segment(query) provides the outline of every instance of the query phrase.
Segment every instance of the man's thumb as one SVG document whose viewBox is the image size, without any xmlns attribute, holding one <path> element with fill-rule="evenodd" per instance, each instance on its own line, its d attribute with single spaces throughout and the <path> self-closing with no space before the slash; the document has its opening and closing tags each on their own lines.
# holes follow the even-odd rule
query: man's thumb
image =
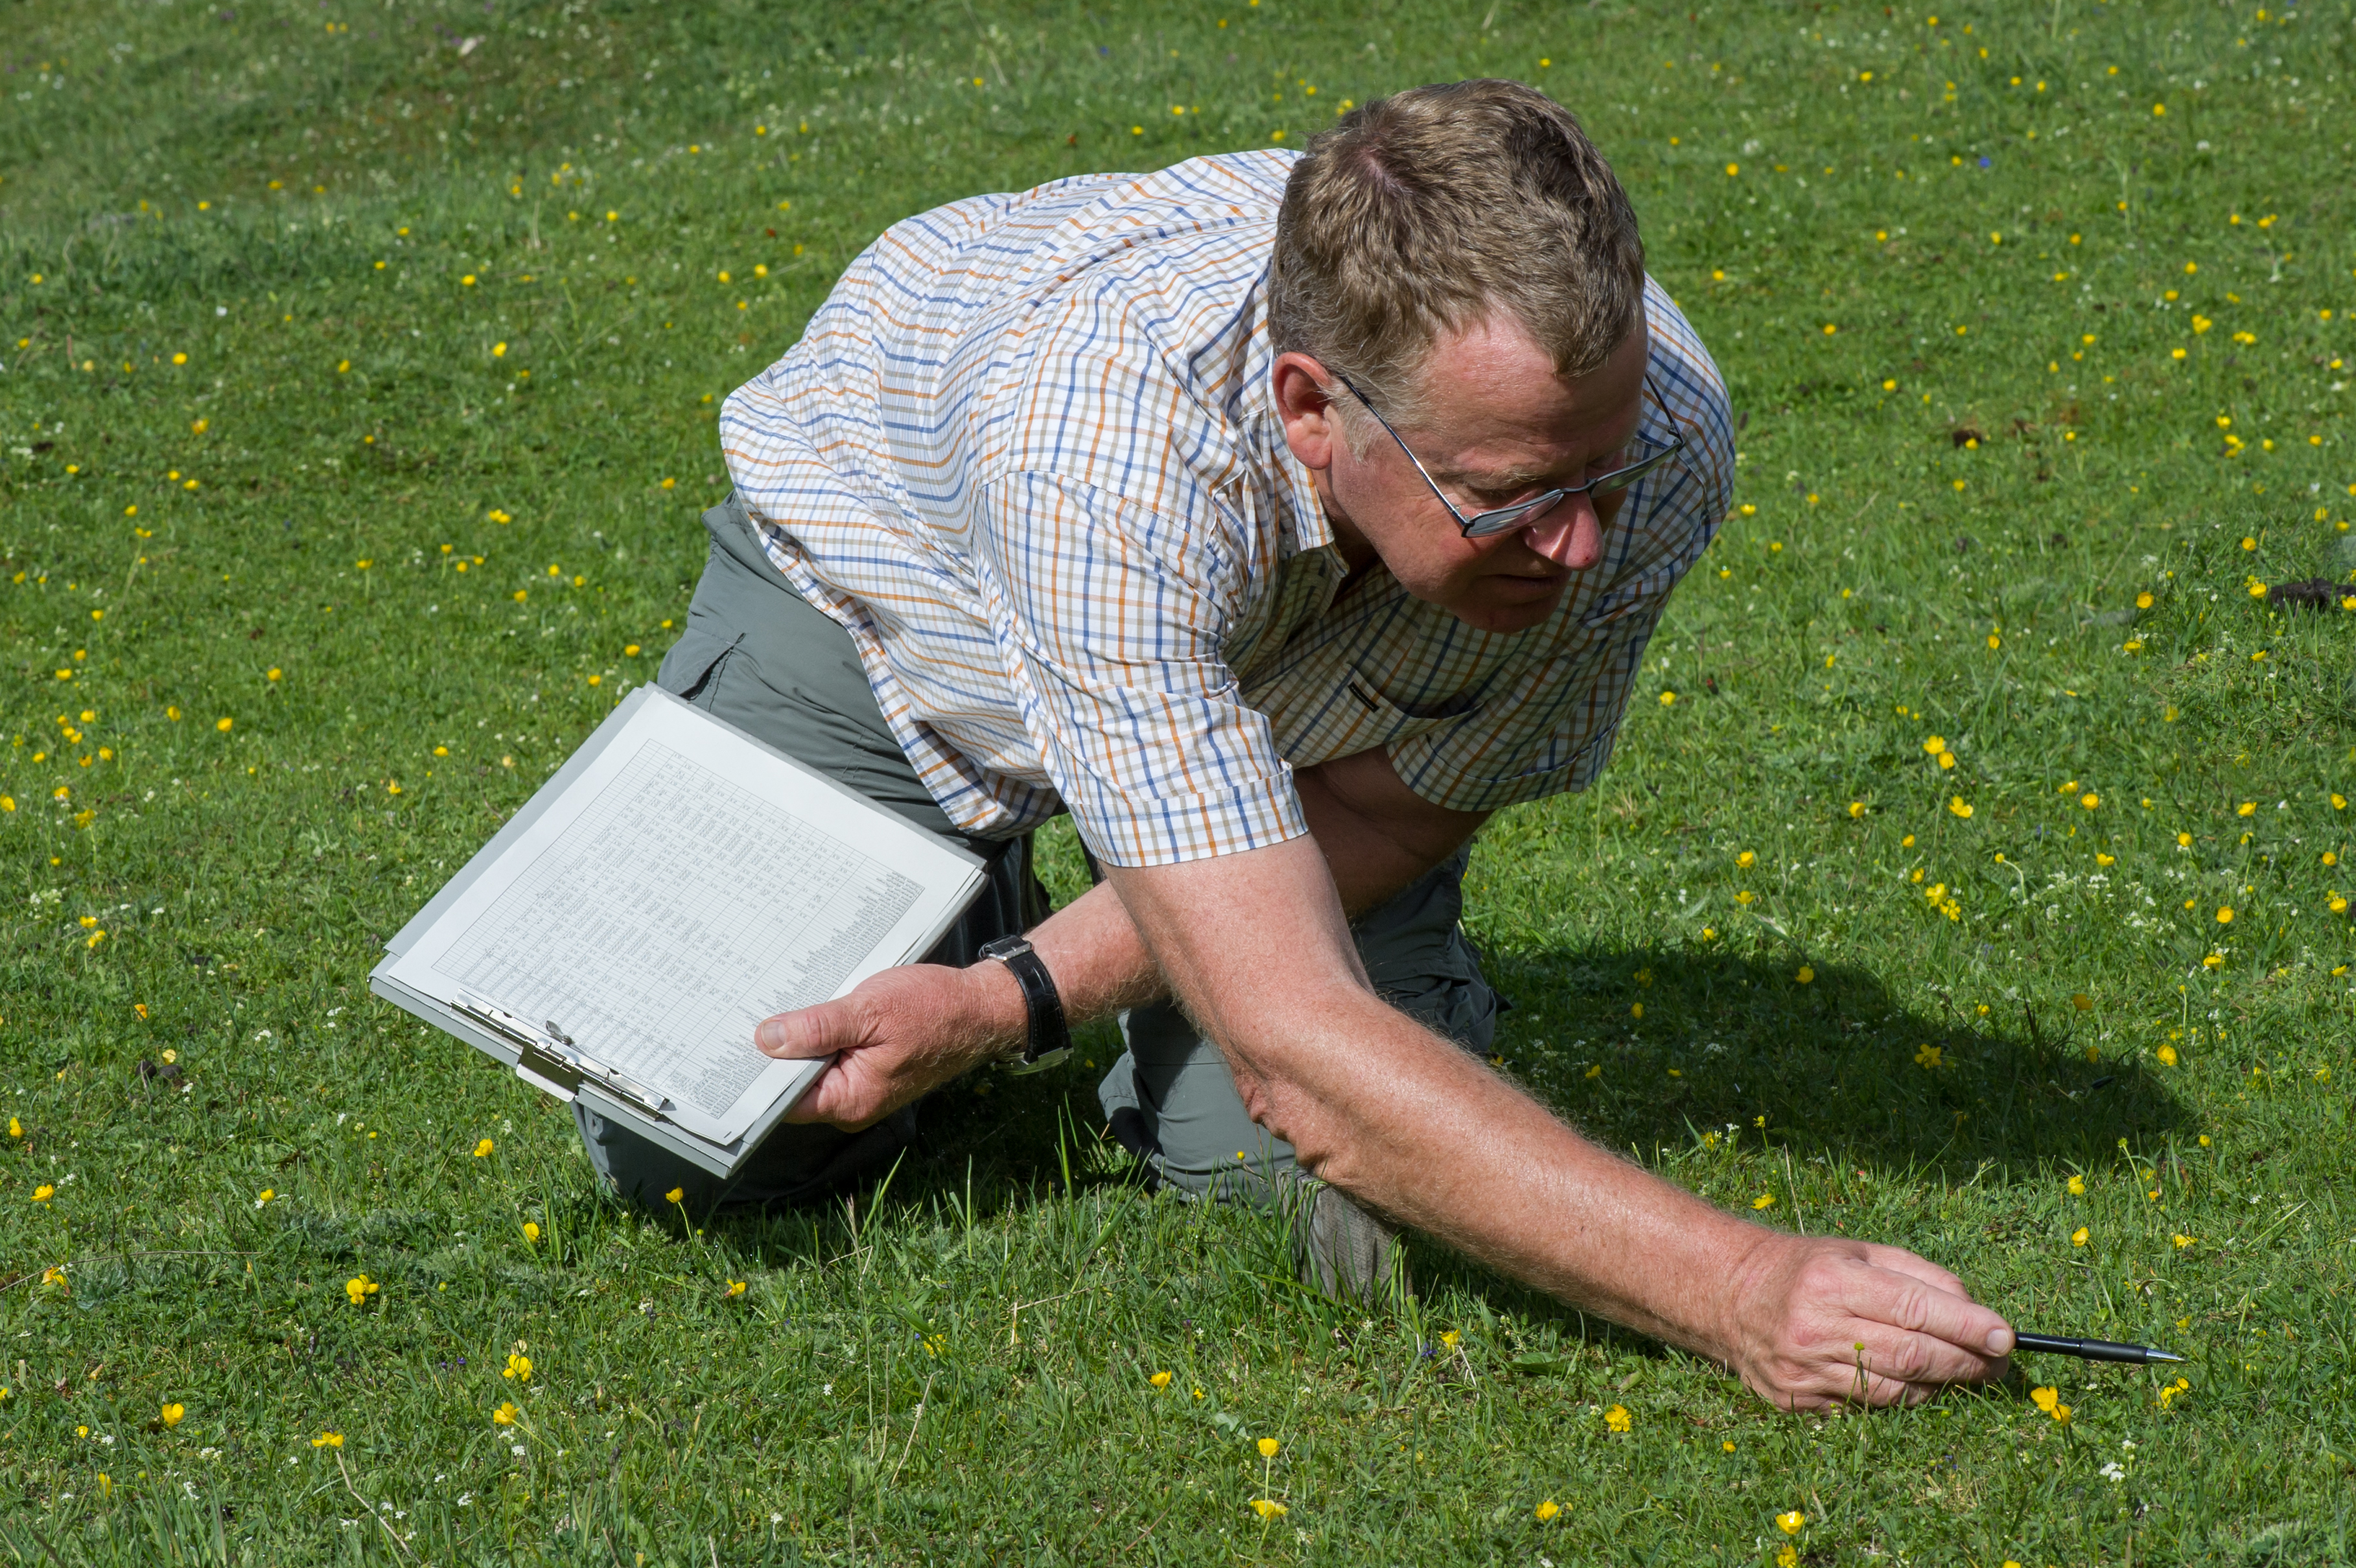
<svg viewBox="0 0 2356 1568">
<path fill-rule="evenodd" d="M 785 1059 L 805 1059 L 830 1056 L 853 1044 L 856 1026 L 851 1008 L 845 1002 L 836 1001 L 776 1015 L 763 1021 L 755 1031 L 755 1043 L 766 1055 Z"/>
</svg>

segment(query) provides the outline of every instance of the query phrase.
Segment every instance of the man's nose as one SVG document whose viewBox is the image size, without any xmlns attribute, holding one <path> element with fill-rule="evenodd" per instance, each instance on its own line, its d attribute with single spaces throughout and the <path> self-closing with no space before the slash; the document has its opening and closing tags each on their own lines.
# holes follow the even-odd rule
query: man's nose
<svg viewBox="0 0 2356 1568">
<path fill-rule="evenodd" d="M 1572 571 L 1583 571 L 1595 565 L 1601 556 L 1601 522 L 1591 499 L 1583 494 L 1567 497 L 1552 512 L 1523 531 L 1525 542 L 1537 553 Z"/>
</svg>

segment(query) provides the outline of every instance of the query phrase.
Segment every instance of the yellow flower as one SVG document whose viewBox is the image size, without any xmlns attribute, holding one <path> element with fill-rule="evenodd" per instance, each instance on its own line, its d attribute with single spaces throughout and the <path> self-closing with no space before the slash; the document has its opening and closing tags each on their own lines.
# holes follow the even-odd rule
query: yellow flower
<svg viewBox="0 0 2356 1568">
<path fill-rule="evenodd" d="M 2254 815 L 2256 809 L 2255 801 L 2241 803 L 2237 808 L 2237 815 L 2245 818 Z"/>
<path fill-rule="evenodd" d="M 1775 1523 L 1786 1535 L 1795 1535 L 1805 1526 L 1806 1517 L 1804 1512 L 1794 1509 L 1775 1515 Z"/>
<path fill-rule="evenodd" d="M 327 1431 L 310 1441 L 314 1448 L 330 1447 L 339 1449 L 344 1445 L 344 1437 L 338 1433 Z"/>
<path fill-rule="evenodd" d="M 1950 748 L 1944 737 L 1934 735 L 1925 738 L 1922 744 L 1922 748 L 1925 753 L 1934 758 Z"/>
<path fill-rule="evenodd" d="M 2083 1176 L 2074 1175 L 2068 1178 L 2066 1189 L 2071 1196 L 2083 1196 L 2085 1190 Z"/>
<path fill-rule="evenodd" d="M 2220 924 L 2230 924 L 2234 918 L 2234 910 L 2230 907 L 2219 907 L 2215 918 Z"/>
<path fill-rule="evenodd" d="M 47 1203 L 54 1197 L 55 1187 L 48 1184 L 41 1184 L 35 1188 L 32 1200 L 37 1203 Z"/>
<path fill-rule="evenodd" d="M 1622 1405 L 1615 1403 L 1604 1412 L 1604 1420 L 1608 1429 L 1612 1433 L 1624 1434 L 1632 1430 L 1633 1419 L 1629 1412 Z"/>
<path fill-rule="evenodd" d="M 1925 1043 L 1919 1047 L 1914 1058 L 1916 1064 L 1927 1069 L 1935 1069 L 1942 1066 L 1944 1058 L 1943 1047 Z"/>
<path fill-rule="evenodd" d="M 2098 808 L 2101 802 L 2099 795 L 2090 791 L 2082 796 L 2079 803 L 2086 810 L 2093 811 Z"/>
<path fill-rule="evenodd" d="M 1811 983 L 1815 976 L 1812 967 L 1804 964 L 1796 972 L 1795 979 L 1798 983 L 1804 984 Z"/>
<path fill-rule="evenodd" d="M 1263 1459 L 1272 1459 L 1280 1451 L 1280 1445 L 1277 1439 L 1263 1437 L 1258 1441 L 1256 1445 Z"/>
<path fill-rule="evenodd" d="M 1677 699 L 1675 691 L 1665 691 L 1660 693 L 1659 700 L 1663 706 L 1673 706 Z"/>
<path fill-rule="evenodd" d="M 2082 1226 L 2072 1234 L 2071 1240 L 2073 1247 L 2083 1247 L 2089 1244 L 2089 1231 L 2087 1228 Z"/>
<path fill-rule="evenodd" d="M 1787 1542 L 1777 1552 L 1774 1561 L 1777 1568 L 1797 1568 L 1799 1560 L 1796 1545 Z"/>
<path fill-rule="evenodd" d="M 675 1187 L 665 1194 L 666 1201 L 675 1205 L 680 1204 L 684 1196 L 683 1187 Z"/>
<path fill-rule="evenodd" d="M 1773 1193 L 1764 1193 L 1753 1200 L 1751 1206 L 1756 1210 L 1762 1210 L 1773 1207 L 1777 1200 Z"/>
<path fill-rule="evenodd" d="M 2178 1064 L 2179 1058 L 2178 1053 L 2172 1045 L 2162 1044 L 2155 1054 L 2162 1065 L 2173 1067 Z"/>
<path fill-rule="evenodd" d="M 8 1124 L 8 1135 L 13 1139 L 20 1139 L 25 1135 L 20 1122 L 17 1118 L 11 1116 Z"/>
<path fill-rule="evenodd" d="M 255 1208 L 260 1208 L 264 1207 L 275 1198 L 276 1195 L 274 1189 L 266 1187 L 259 1192 L 254 1201 Z"/>
<path fill-rule="evenodd" d="M 522 1382 L 529 1382 L 532 1370 L 532 1364 L 528 1357 L 519 1353 L 510 1353 L 501 1376 Z"/>
<path fill-rule="evenodd" d="M 2164 1386 L 2158 1391 L 2157 1402 L 2163 1411 L 2171 1408 L 2173 1400 L 2189 1391 L 2190 1386 L 2188 1380 L 2179 1377 L 2171 1384 Z"/>
<path fill-rule="evenodd" d="M 2197 1244 L 2197 1238 L 2187 1234 L 2178 1233 L 2172 1236 L 2173 1244 L 2179 1250 L 2188 1249 Z"/>
<path fill-rule="evenodd" d="M 1173 1374 L 1166 1369 L 1152 1374 L 1149 1380 L 1150 1385 L 1158 1390 L 1166 1390 L 1173 1380 Z"/>
<path fill-rule="evenodd" d="M 487 1158 L 494 1152 L 496 1145 L 492 1139 L 487 1137 L 479 1140 L 473 1152 L 476 1158 Z"/>
<path fill-rule="evenodd" d="M 527 1242 L 536 1244 L 541 1235 L 541 1230 L 536 1222 L 527 1221 L 521 1227 L 522 1234 Z"/>
<path fill-rule="evenodd" d="M 226 733 L 231 730 L 233 726 L 233 718 L 227 716 L 223 716 L 216 722 L 216 731 Z"/>
<path fill-rule="evenodd" d="M 743 1296 L 748 1288 L 747 1282 L 732 1280 L 728 1283 L 726 1293 L 727 1298 L 734 1299 Z"/>
<path fill-rule="evenodd" d="M 162 1404 L 160 1412 L 160 1420 L 166 1429 L 174 1428 L 181 1422 L 185 1414 L 185 1408 L 183 1404 L 175 1402 Z"/>
<path fill-rule="evenodd" d="M 1867 809 L 1863 801 L 1851 801 L 1848 807 L 1848 814 L 1853 819 L 1861 819 L 1866 813 Z"/>
<path fill-rule="evenodd" d="M 364 1274 L 359 1274 L 348 1281 L 343 1288 L 351 1305 L 357 1307 L 364 1305 L 370 1295 L 378 1294 L 380 1288 L 379 1283 L 370 1280 Z"/>
<path fill-rule="evenodd" d="M 1963 800 L 1959 795 L 1951 799 L 1948 809 L 1956 818 L 1968 820 L 1973 814 L 1974 808 Z"/>
<path fill-rule="evenodd" d="M 1534 1511 L 1535 1518 L 1542 1523 L 1550 1521 L 1561 1512 L 1559 1506 L 1552 1499 L 1548 1498 L 1537 1505 Z"/>
<path fill-rule="evenodd" d="M 1288 1511 L 1285 1505 L 1269 1498 L 1257 1498 L 1252 1500 L 1250 1506 L 1264 1520 L 1284 1516 Z"/>
<path fill-rule="evenodd" d="M 491 1418 L 495 1424 L 504 1426 L 515 1424 L 519 1414 L 518 1407 L 511 1402 L 503 1401 L 492 1412 Z"/>
</svg>

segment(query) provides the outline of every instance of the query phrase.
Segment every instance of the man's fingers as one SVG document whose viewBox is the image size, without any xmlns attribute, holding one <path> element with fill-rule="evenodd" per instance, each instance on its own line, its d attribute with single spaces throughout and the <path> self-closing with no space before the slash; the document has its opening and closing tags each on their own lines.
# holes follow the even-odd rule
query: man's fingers
<svg viewBox="0 0 2356 1568">
<path fill-rule="evenodd" d="M 2013 1334 L 2001 1316 L 1970 1300 L 1954 1278 L 1909 1253 L 1900 1258 L 1919 1265 L 1922 1272 L 1892 1266 L 1900 1260 L 1875 1260 L 1866 1290 L 1848 1303 L 1851 1310 L 1863 1316 L 1934 1338 L 1967 1353 L 1976 1361 L 2005 1357 L 2013 1348 Z M 1937 1283 L 1924 1274 L 1942 1276 L 1953 1285 Z"/>
<path fill-rule="evenodd" d="M 848 998 L 776 1015 L 762 1022 L 755 1031 L 755 1043 L 766 1055 L 781 1059 L 806 1059 L 831 1055 L 861 1043 L 863 1032 L 856 1009 Z"/>
<path fill-rule="evenodd" d="M 1880 1243 L 1865 1243 L 1864 1261 L 1878 1268 L 1912 1276 L 1949 1294 L 1968 1301 L 1974 1299 L 1963 1281 L 1951 1272 L 1905 1249 Z"/>
</svg>

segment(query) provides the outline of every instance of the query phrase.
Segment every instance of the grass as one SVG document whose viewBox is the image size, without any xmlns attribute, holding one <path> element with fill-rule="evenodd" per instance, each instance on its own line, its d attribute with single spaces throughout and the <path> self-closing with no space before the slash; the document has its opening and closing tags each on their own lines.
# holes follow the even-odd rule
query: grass
<svg viewBox="0 0 2356 1568">
<path fill-rule="evenodd" d="M 2350 618 L 2254 598 L 2252 584 L 2351 575 L 2350 21 L 2329 8 L 2091 4 L 1558 10 L 1509 4 L 839 6 L 24 2 L 0 47 L 0 1092 L 13 1119 L 0 1165 L 0 1550 L 25 1563 L 652 1563 L 960 1560 L 1698 1562 L 2340 1563 L 2351 1536 L 2350 1050 Z M 2026 1326 L 2160 1342 L 2190 1354 L 2182 1376 L 2031 1360 L 2015 1383 L 1874 1416 L 1783 1416 L 1701 1365 L 1423 1250 L 1419 1303 L 1366 1316 L 1301 1294 L 1269 1221 L 1141 1197 L 1099 1125 L 1088 1069 L 947 1096 L 922 1158 L 834 1208 L 763 1217 L 634 1216 L 598 1197 L 562 1111 L 365 994 L 380 943 L 660 656 L 701 565 L 717 399 L 787 346 L 841 265 L 892 220 L 971 191 L 1308 136 L 1347 100 L 1480 72 L 1535 80 L 1578 109 L 1632 189 L 1659 274 L 1715 349 L 1743 417 L 1741 510 L 1671 606 L 1600 787 L 1504 816 L 1476 854 L 1470 919 L 1513 1012 L 1504 1066 L 1604 1142 L 1762 1221 L 1913 1246 Z"/>
</svg>

